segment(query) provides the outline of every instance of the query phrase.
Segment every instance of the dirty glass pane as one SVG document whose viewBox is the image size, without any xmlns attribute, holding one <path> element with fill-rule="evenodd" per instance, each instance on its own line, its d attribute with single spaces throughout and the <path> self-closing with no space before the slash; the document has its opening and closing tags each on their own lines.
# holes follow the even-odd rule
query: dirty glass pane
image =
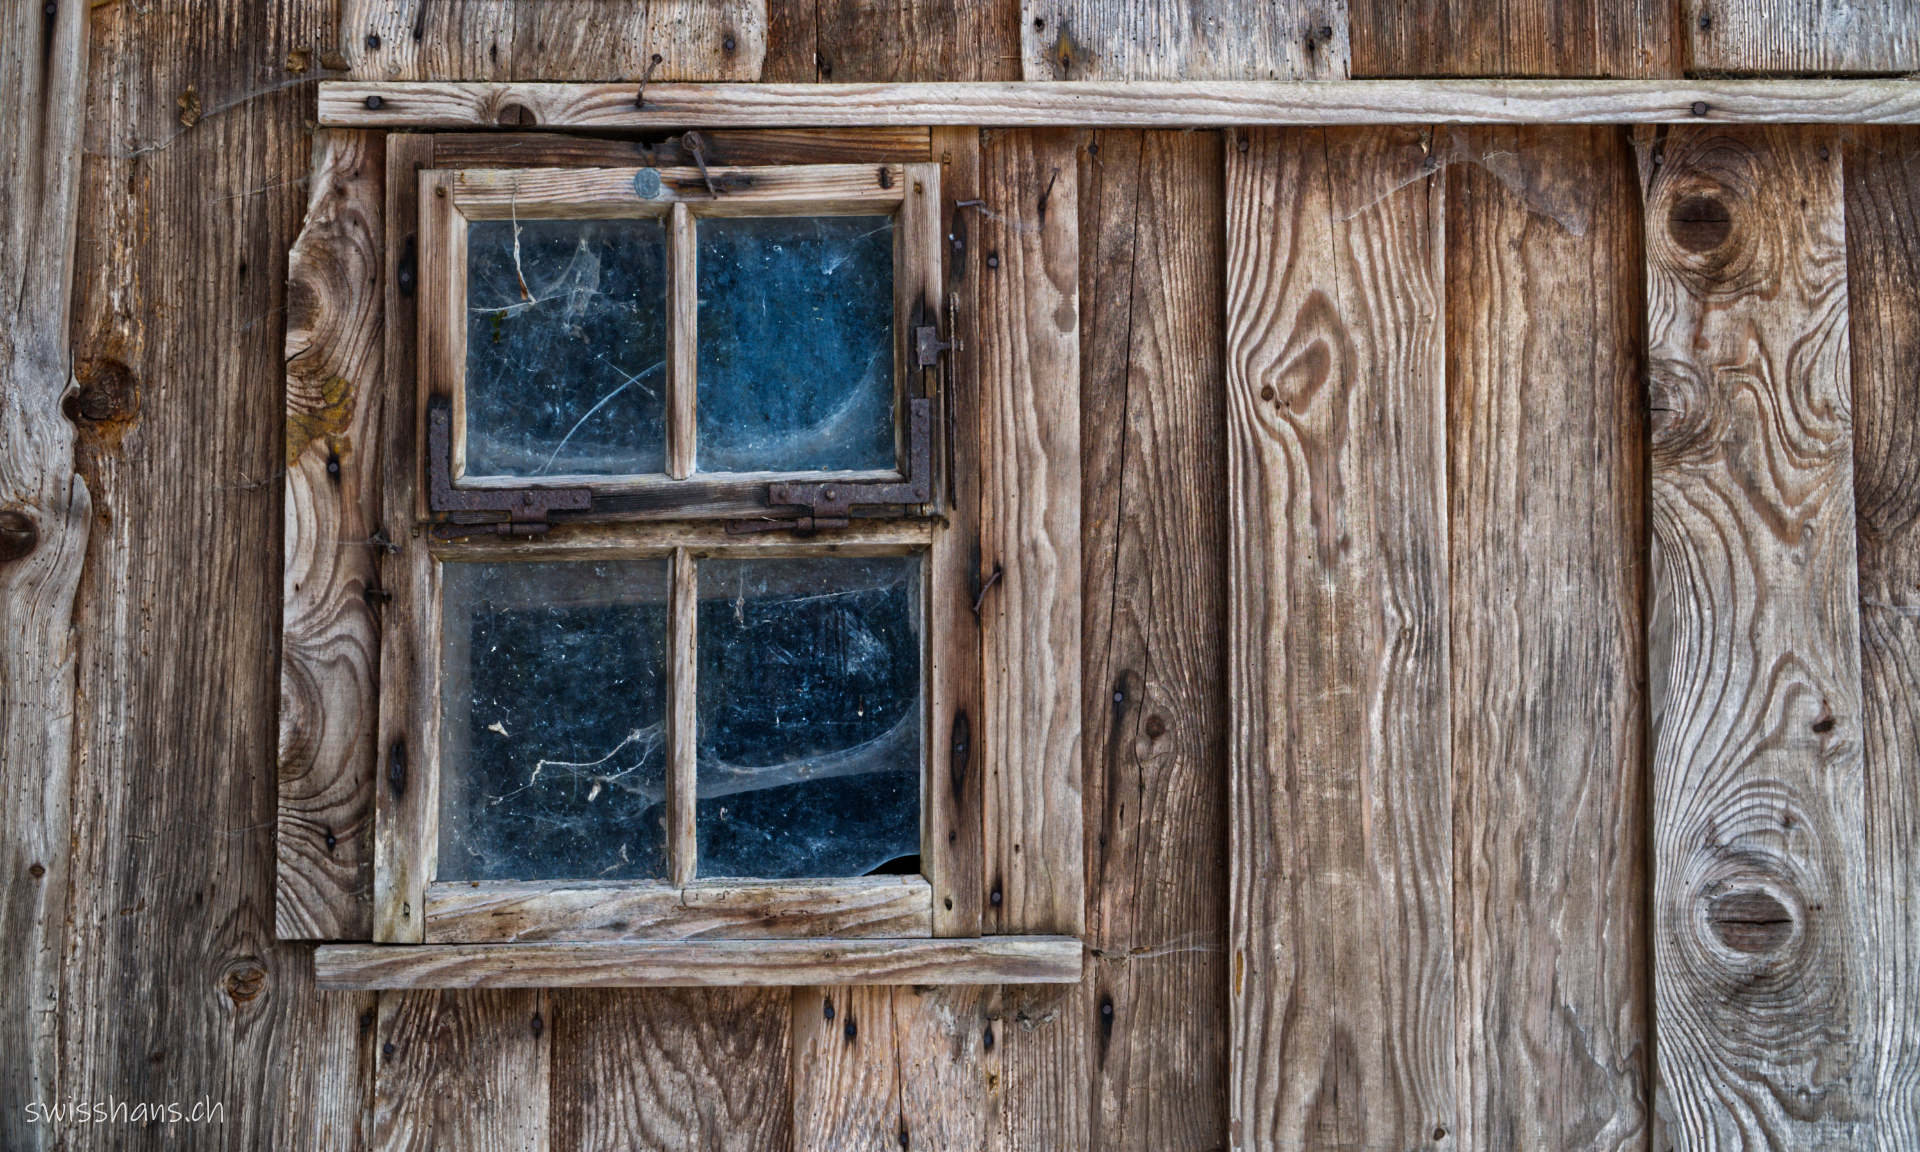
<svg viewBox="0 0 1920 1152">
<path fill-rule="evenodd" d="M 668 564 L 663 558 L 588 562 L 447 562 L 443 569 L 441 788 L 438 878 L 448 880 L 636 879 L 666 876 L 664 821 L 667 610 Z"/>
<path fill-rule="evenodd" d="M 855 876 L 919 852 L 921 630 L 918 557 L 834 558 L 703 560 L 699 563 L 697 801 L 698 874 L 783 878 Z"/>
<path fill-rule="evenodd" d="M 466 395 L 466 474 L 472 476 L 611 475 L 661 472 L 664 461 L 667 249 L 663 225 L 659 219 L 488 220 L 469 223 Z"/>
<path fill-rule="evenodd" d="M 697 469 L 704 471 L 887 469 L 895 466 L 893 422 L 893 222 L 886 216 L 719 218 L 698 220 Z"/>
</svg>

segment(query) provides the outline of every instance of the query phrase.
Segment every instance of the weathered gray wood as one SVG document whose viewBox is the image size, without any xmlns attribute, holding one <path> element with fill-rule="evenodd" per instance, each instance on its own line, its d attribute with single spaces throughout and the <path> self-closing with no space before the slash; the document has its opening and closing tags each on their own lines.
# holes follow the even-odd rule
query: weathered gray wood
<svg viewBox="0 0 1920 1152">
<path fill-rule="evenodd" d="M 1136 127 L 1215 127 L 1225 125 L 1392 125 L 1431 121 L 1501 124 L 1765 122 L 1920 123 L 1920 86 L 1902 80 L 1371 80 L 1340 83 L 1264 81 L 687 85 L 650 85 L 641 108 L 633 84 L 373 83 L 338 81 L 320 85 L 319 116 L 323 126 L 468 128 L 494 125 L 506 108 L 549 128 L 859 127 L 863 126 Z"/>
<path fill-rule="evenodd" d="M 1417 130 L 1251 130 L 1236 134 L 1227 161 L 1227 346 L 1230 551 L 1232 1138 L 1236 1148 L 1431 1147 L 1457 1130 L 1448 698 L 1442 244 L 1445 186 Z"/>
<path fill-rule="evenodd" d="M 381 134 L 327 130 L 316 135 L 306 223 L 289 256 L 285 481 L 276 852 L 276 935 L 283 939 L 366 939 L 371 928 L 372 817 L 377 725 L 379 625 L 367 594 L 377 583 L 375 542 L 382 502 L 379 439 L 383 363 L 385 150 Z"/>
<path fill-rule="evenodd" d="M 1865 951 L 1874 964 L 1871 1095 L 1877 1106 L 1874 1148 L 1883 1152 L 1920 1146 L 1920 898 L 1920 672 L 1920 419 L 1920 194 L 1920 136 L 1909 130 L 1860 130 L 1846 141 L 1846 217 L 1862 663 L 1865 843 L 1872 938 Z"/>
<path fill-rule="evenodd" d="M 1920 67 L 1920 10 L 1906 0 L 1682 0 L 1682 23 L 1688 38 L 1691 70 L 1700 72 L 1762 74 L 1910 72 Z"/>
<path fill-rule="evenodd" d="M 833 881 L 704 881 L 683 886 L 622 884 L 618 882 L 430 883 L 426 893 L 426 942 L 463 943 L 603 940 L 815 937 L 896 937 L 932 935 L 934 917 L 931 886 L 919 876 L 872 876 Z"/>
<path fill-rule="evenodd" d="M 1026 80 L 1346 80 L 1349 70 L 1347 0 L 1281 0 L 1273 3 L 1247 4 L 1229 0 L 1024 0 L 1021 6 L 1021 63 Z"/>
<path fill-rule="evenodd" d="M 616 139 L 545 132 L 520 133 L 472 132 L 436 134 L 433 140 L 436 167 L 592 166 L 611 167 L 690 165 L 697 163 L 684 135 L 665 139 Z M 930 157 L 930 130 L 925 127 L 859 129 L 710 130 L 697 134 L 703 156 L 709 165 L 926 162 Z"/>
<path fill-rule="evenodd" d="M 757 81 L 766 49 L 766 0 L 649 0 L 645 3 L 616 0 L 339 0 L 339 52 L 329 60 L 360 78 L 398 80 L 432 79 L 639 80 L 651 69 L 654 79 Z"/>
<path fill-rule="evenodd" d="M 1849 351 L 1840 136 L 1831 129 L 1692 129 L 1642 135 L 1651 416 L 1653 880 L 1658 1107 L 1668 1143 L 1695 1149 L 1864 1145 L 1871 1108 L 1869 996 L 1872 984 L 1861 762 L 1862 717 L 1848 373 Z"/>
<path fill-rule="evenodd" d="M 714 1152 L 760 1152 L 791 1147 L 792 1108 L 788 1097 L 792 1021 L 787 996 L 760 990 L 571 991 L 553 995 L 551 1090 L 552 1146 L 560 1151 L 599 1152 L 609 1149 L 697 1148 Z"/>
<path fill-rule="evenodd" d="M 1035 935 L 950 939 L 728 940 L 448 945 L 323 945 L 315 951 L 315 972 L 321 988 L 538 988 L 771 987 L 838 984 L 987 984 L 1007 982 L 1054 983 L 1080 980 L 1082 944 L 1072 937 Z"/>
<path fill-rule="evenodd" d="M 1475 129 L 1450 140 L 1447 295 L 1449 497 L 1456 964 L 1462 1106 L 1458 1148 L 1644 1149 L 1649 1139 L 1650 953 L 1646 929 L 1645 620 L 1646 465 L 1640 301 L 1642 247 L 1634 160 L 1619 129 Z"/>
<path fill-rule="evenodd" d="M 986 263 L 979 322 L 980 571 L 998 578 L 981 596 L 983 711 L 985 932 L 1079 932 L 1084 921 L 1080 701 L 1075 687 L 1082 666 L 1077 164 L 1072 135 L 1056 132 L 994 133 L 983 145 L 975 256 Z"/>
<path fill-rule="evenodd" d="M 897 0 L 879 5 L 867 0 L 769 0 L 769 47 L 762 79 L 783 82 L 852 81 L 960 81 L 1007 80 L 1019 78 L 1019 0 Z"/>
<path fill-rule="evenodd" d="M 432 1152 L 443 1148 L 486 1152 L 541 1152 L 551 1146 L 550 1107 L 551 1032 L 549 994 L 543 991 L 489 990 L 485 991 L 412 991 L 381 994 L 377 1029 L 380 1053 L 371 1121 L 371 1146 L 379 1152 Z"/>
<path fill-rule="evenodd" d="M 59 1100 L 62 961 L 68 946 L 71 789 L 74 785 L 77 643 L 73 608 L 88 546 L 92 507 L 88 486 L 75 469 L 76 430 L 60 407 L 74 370 L 68 338 L 89 43 L 85 8 L 70 3 L 44 13 L 40 5 L 13 5 L 0 20 L 0 102 L 17 115 L 0 155 L 0 704 L 0 838 L 7 846 L 0 867 L 0 982 L 9 990 L 8 1009 L 0 1015 L 0 1079 L 14 1099 L 0 1114 L 0 1144 L 19 1149 L 49 1147 L 58 1135 L 50 1124 L 27 1124 L 26 1104 Z M 117 415 L 102 404 L 96 418 L 77 408 L 82 427 Z"/>
<path fill-rule="evenodd" d="M 1083 528 L 1085 665 L 1080 687 L 1086 724 L 1090 1015 L 1077 1021 L 1093 1054 L 1092 1146 L 1111 1149 L 1213 1149 L 1226 1143 L 1227 1006 L 1226 921 L 1226 701 L 1224 693 L 1227 511 L 1224 475 L 1224 160 L 1220 133 L 1101 132 L 1083 152 L 1081 214 Z"/>
</svg>

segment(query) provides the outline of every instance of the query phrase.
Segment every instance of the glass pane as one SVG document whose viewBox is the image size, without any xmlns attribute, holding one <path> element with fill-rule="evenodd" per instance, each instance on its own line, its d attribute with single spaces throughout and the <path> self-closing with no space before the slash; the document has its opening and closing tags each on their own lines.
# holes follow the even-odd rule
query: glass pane
<svg viewBox="0 0 1920 1152">
<path fill-rule="evenodd" d="M 613 475 L 661 472 L 664 464 L 667 251 L 664 227 L 659 218 L 600 220 L 485 220 L 469 224 L 466 395 L 466 474 L 472 476 Z"/>
<path fill-rule="evenodd" d="M 699 563 L 697 821 L 699 875 L 777 878 L 856 876 L 919 851 L 921 641 L 918 558 L 836 558 L 705 560 Z"/>
<path fill-rule="evenodd" d="M 668 563 L 664 558 L 592 562 L 445 563 L 444 593 L 439 878 L 449 880 L 637 879 L 665 877 L 665 744 Z"/>
<path fill-rule="evenodd" d="M 697 468 L 704 471 L 887 469 L 895 466 L 893 419 L 893 223 L 889 216 L 717 218 L 698 220 Z"/>
</svg>

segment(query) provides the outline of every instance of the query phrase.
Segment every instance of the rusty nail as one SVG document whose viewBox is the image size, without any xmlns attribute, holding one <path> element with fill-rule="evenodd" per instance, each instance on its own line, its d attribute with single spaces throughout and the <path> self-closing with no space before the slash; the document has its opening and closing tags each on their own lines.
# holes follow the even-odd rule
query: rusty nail
<svg viewBox="0 0 1920 1152">
<path fill-rule="evenodd" d="M 1691 114 L 1696 117 L 1703 117 L 1707 115 L 1710 110 L 1709 104 L 1704 101 L 1695 101 L 1691 106 Z"/>
<path fill-rule="evenodd" d="M 383 100 L 381 96 L 377 94 L 370 94 L 365 99 L 365 106 L 370 110 L 379 110 L 383 104 Z"/>
<path fill-rule="evenodd" d="M 378 50 L 382 45 L 381 37 L 376 33 L 369 33 L 365 39 L 365 45 L 368 50 Z"/>
</svg>

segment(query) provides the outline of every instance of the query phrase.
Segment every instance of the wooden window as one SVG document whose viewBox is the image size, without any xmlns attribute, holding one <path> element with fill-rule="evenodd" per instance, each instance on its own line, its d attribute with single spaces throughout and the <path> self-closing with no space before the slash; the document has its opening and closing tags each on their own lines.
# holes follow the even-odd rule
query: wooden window
<svg viewBox="0 0 1920 1152">
<path fill-rule="evenodd" d="M 404 948 L 328 949 L 322 977 L 337 985 L 494 983 L 981 982 L 1078 978 L 1079 942 L 1063 937 L 981 937 L 980 897 L 954 899 L 954 887 L 978 888 L 978 812 L 962 817 L 946 783 L 968 739 L 952 704 L 978 672 L 978 625 L 960 615 L 977 595 L 976 542 L 959 539 L 947 470 L 980 451 L 942 383 L 951 305 L 942 294 L 940 165 L 912 163 L 649 167 L 406 166 L 403 146 L 388 171 L 416 188 L 417 241 L 390 230 L 394 267 L 418 267 L 418 294 L 388 304 L 416 333 L 418 369 L 406 408 L 414 466 L 388 470 L 386 507 L 411 523 L 381 621 L 380 728 L 385 770 L 375 802 L 374 941 Z M 1078 836 L 1031 849 L 1078 876 Z M 762 942 L 789 965 L 748 963 L 738 942 Z"/>
</svg>

